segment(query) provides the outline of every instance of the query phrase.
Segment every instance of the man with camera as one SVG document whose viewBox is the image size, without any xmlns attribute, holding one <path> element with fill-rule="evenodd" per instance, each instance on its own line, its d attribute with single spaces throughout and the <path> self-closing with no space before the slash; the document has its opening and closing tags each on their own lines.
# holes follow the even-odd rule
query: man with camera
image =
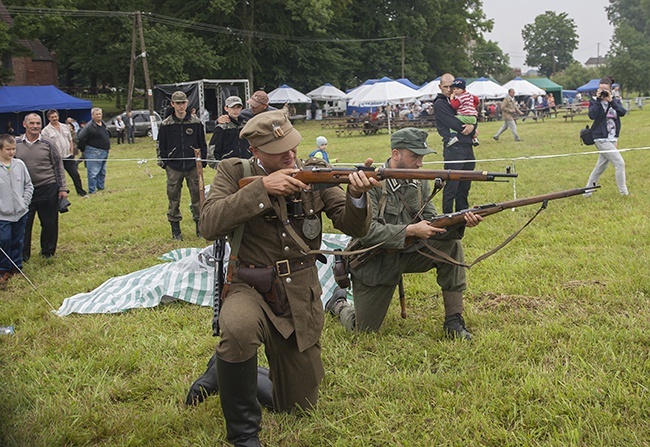
<svg viewBox="0 0 650 447">
<path fill-rule="evenodd" d="M 617 144 L 621 127 L 620 117 L 627 113 L 620 100 L 612 96 L 612 86 L 613 80 L 610 76 L 601 79 L 595 98 L 590 99 L 588 112 L 589 118 L 593 120 L 592 131 L 594 142 L 599 151 L 599 157 L 596 165 L 591 174 L 587 183 L 587 187 L 595 185 L 610 163 L 615 166 L 615 175 L 619 193 L 623 196 L 628 196 L 629 192 L 626 185 L 625 162 L 617 148 Z M 591 196 L 591 192 L 584 195 L 587 197 Z"/>
</svg>

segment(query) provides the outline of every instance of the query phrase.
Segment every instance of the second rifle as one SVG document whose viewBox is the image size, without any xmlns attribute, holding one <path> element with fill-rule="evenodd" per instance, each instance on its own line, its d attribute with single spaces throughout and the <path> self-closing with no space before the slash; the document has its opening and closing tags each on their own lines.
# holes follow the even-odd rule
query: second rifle
<svg viewBox="0 0 650 447">
<path fill-rule="evenodd" d="M 397 169 L 379 167 L 377 168 L 367 166 L 356 166 L 351 168 L 331 167 L 306 167 L 293 174 L 293 177 L 307 184 L 316 184 L 333 185 L 345 183 L 349 183 L 348 175 L 354 172 L 363 171 L 368 178 L 374 178 L 378 180 L 393 179 L 441 180 L 446 181 L 507 181 L 499 179 L 515 178 L 519 174 L 508 172 L 499 172 L 456 170 Z M 242 188 L 262 176 L 251 176 L 239 179 L 239 187 Z"/>
</svg>

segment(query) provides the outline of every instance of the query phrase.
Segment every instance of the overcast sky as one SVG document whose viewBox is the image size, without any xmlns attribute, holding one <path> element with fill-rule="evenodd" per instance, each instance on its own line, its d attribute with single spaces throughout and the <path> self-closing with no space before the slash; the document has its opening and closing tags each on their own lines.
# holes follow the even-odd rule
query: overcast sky
<svg viewBox="0 0 650 447">
<path fill-rule="evenodd" d="M 493 19 L 494 23 L 493 31 L 485 35 L 487 40 L 492 40 L 498 43 L 503 52 L 509 54 L 511 67 L 526 70 L 524 44 L 521 32 L 526 24 L 534 23 L 535 17 L 548 11 L 559 13 L 566 12 L 576 25 L 579 42 L 578 47 L 572 56 L 583 65 L 590 57 L 605 56 L 610 47 L 610 42 L 613 32 L 613 27 L 608 23 L 605 7 L 609 5 L 609 0 L 483 0 L 483 10 L 488 18 Z"/>
</svg>

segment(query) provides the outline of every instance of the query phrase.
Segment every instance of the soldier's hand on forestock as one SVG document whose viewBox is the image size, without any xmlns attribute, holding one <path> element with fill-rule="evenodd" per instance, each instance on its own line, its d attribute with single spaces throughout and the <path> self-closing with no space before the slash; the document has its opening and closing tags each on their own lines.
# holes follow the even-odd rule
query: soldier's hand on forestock
<svg viewBox="0 0 650 447">
<path fill-rule="evenodd" d="M 370 190 L 379 183 L 375 178 L 368 178 L 363 171 L 357 171 L 349 174 L 350 185 L 348 187 L 348 191 L 352 197 L 357 198 L 361 197 L 364 193 Z M 372 166 L 373 161 L 370 157 L 364 162 L 364 166 Z"/>
<path fill-rule="evenodd" d="M 266 190 L 269 195 L 280 196 L 287 196 L 297 192 L 303 189 L 309 189 L 308 185 L 297 179 L 291 175 L 299 171 L 299 169 L 280 169 L 262 178 L 263 183 Z"/>
<path fill-rule="evenodd" d="M 478 225 L 483 219 L 482 216 L 469 212 L 468 212 L 464 214 L 465 221 L 466 223 L 466 227 L 474 227 Z"/>
<path fill-rule="evenodd" d="M 405 237 L 413 237 L 423 239 L 427 239 L 437 234 L 446 232 L 445 228 L 440 228 L 430 225 L 428 221 L 424 220 L 414 224 L 410 224 L 406 226 Z"/>
</svg>

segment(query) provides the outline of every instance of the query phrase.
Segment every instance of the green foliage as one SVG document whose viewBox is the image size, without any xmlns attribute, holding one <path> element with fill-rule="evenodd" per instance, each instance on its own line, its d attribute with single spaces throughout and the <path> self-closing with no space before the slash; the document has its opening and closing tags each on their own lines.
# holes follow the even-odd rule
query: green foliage
<svg viewBox="0 0 650 447">
<path fill-rule="evenodd" d="M 537 16 L 534 23 L 525 25 L 522 31 L 522 35 L 524 42 L 524 49 L 527 53 L 526 60 L 526 65 L 539 67 L 540 73 L 548 77 L 556 72 L 564 69 L 574 60 L 572 55 L 578 46 L 578 38 L 574 20 L 568 17 L 568 13 L 556 13 L 552 11 L 546 11 L 545 13 Z"/>
<path fill-rule="evenodd" d="M 334 319 L 327 316 L 322 341 L 325 373 L 317 409 L 305 415 L 263 412 L 261 439 L 268 447 L 321 446 L 614 446 L 633 447 L 650 445 L 650 411 L 647 386 L 650 367 L 650 282 L 646 266 L 650 265 L 650 225 L 647 217 L 650 161 L 647 149 L 624 152 L 631 198 L 618 196 L 612 166 L 601 177 L 602 188 L 590 198 L 576 197 L 554 201 L 520 235 L 498 253 L 467 271 L 465 318 L 476 339 L 470 344 L 445 339 L 442 331 L 443 305 L 434 273 L 405 275 L 408 317 L 403 321 L 396 298 L 379 333 L 348 334 Z M 13 278 L 0 296 L 0 325 L 15 325 L 15 336 L 0 335 L 0 445 L 9 447 L 98 446 L 221 446 L 227 443 L 219 397 L 211 397 L 195 410 L 184 407 L 183 402 L 191 382 L 202 373 L 218 339 L 210 336 L 211 309 L 180 303 L 110 315 L 73 315 L 59 319 L 50 312 L 67 297 L 94 289 L 111 277 L 123 275 L 161 263 L 157 256 L 179 247 L 204 247 L 209 243 L 195 238 L 188 208 L 183 209 L 184 242 L 172 241 L 166 215 L 165 173 L 155 165 L 155 143 L 142 138 L 134 145 L 113 147 L 108 161 L 106 190 L 84 200 L 72 194 L 70 212 L 61 216 L 57 255 L 49 262 L 36 255 L 25 265 L 25 273 L 39 290 L 34 290 L 24 278 Z M 517 124 L 522 143 L 515 143 L 508 132 L 497 143 L 490 138 L 502 122 L 480 123 L 481 144 L 476 151 L 479 169 L 502 171 L 510 164 L 520 174 L 515 183 L 473 183 L 469 198 L 474 205 L 583 186 L 598 157 L 578 142 L 578 131 L 590 122 L 584 112 L 566 124 L 562 118 Z M 319 121 L 298 125 L 303 138 L 299 154 L 309 153 L 318 134 L 328 137 L 330 155 L 346 163 L 360 163 L 369 155 L 380 162 L 389 156 L 389 135 L 337 137 L 334 128 L 322 128 Z M 521 227 L 538 209 L 535 205 L 487 217 L 481 225 L 467 231 L 463 241 L 467 260 L 473 260 Z M 649 110 L 632 110 L 623 120 L 620 148 L 646 147 Z M 442 158 L 440 140 L 433 129 L 428 142 L 439 154 L 426 157 L 426 168 L 440 169 Z M 39 224 L 34 225 L 33 250 L 38 252 Z M 208 184 L 215 172 L 208 168 L 204 173 Z M 182 200 L 190 206 L 186 188 Z"/>
<path fill-rule="evenodd" d="M 593 79 L 601 78 L 607 74 L 605 67 L 596 67 L 588 68 L 576 61 L 574 61 L 563 70 L 555 74 L 551 78 L 551 80 L 556 83 L 563 86 L 564 89 L 575 89 Z"/>
<path fill-rule="evenodd" d="M 610 72 L 620 84 L 630 90 L 638 91 L 645 95 L 650 94 L 650 43 L 650 3 L 642 0 L 612 0 L 608 12 L 608 16 L 616 28 L 608 57 L 608 67 Z"/>
<path fill-rule="evenodd" d="M 344 88 L 354 87 L 368 78 L 402 76 L 402 40 L 404 44 L 404 75 L 417 83 L 428 81 L 447 71 L 467 75 L 497 75 L 505 72 L 508 61 L 496 44 L 484 40 L 482 33 L 491 29 L 493 23 L 484 16 L 481 0 L 410 0 L 397 2 L 385 0 L 293 0 L 286 2 L 271 0 L 203 0 L 192 2 L 173 0 L 80 1 L 62 0 L 7 0 L 6 4 L 42 8 L 47 12 L 14 14 L 23 33 L 41 39 L 47 47 L 57 52 L 62 85 L 106 85 L 119 88 L 127 87 L 131 45 L 132 16 L 121 14 L 131 11 L 155 11 L 154 15 L 144 14 L 143 21 L 152 83 L 175 82 L 207 77 L 226 78 L 250 78 L 254 88 L 273 89 L 283 82 L 301 90 L 310 89 L 325 82 L 330 82 Z M 55 15 L 50 12 L 65 8 L 69 10 L 109 11 L 105 14 L 81 13 Z M 136 87 L 143 87 L 141 64 L 137 61 Z"/>
<path fill-rule="evenodd" d="M 509 65 L 509 56 L 504 54 L 495 41 L 485 41 L 480 38 L 472 49 L 471 54 L 472 59 L 475 70 L 473 75 L 477 77 L 483 76 L 488 77 L 498 77 L 507 76 L 509 81 L 511 73 Z"/>
</svg>

